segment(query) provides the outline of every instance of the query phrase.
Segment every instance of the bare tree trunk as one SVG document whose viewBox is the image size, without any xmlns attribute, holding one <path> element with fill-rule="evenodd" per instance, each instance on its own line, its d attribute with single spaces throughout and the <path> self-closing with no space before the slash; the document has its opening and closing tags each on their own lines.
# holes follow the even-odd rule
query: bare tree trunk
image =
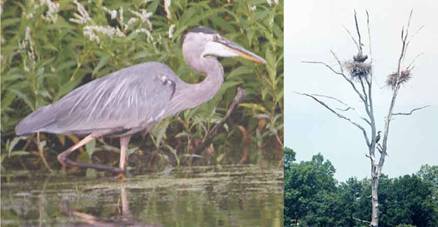
<svg viewBox="0 0 438 227">
<path fill-rule="evenodd" d="M 380 176 L 377 175 L 376 167 L 377 169 L 378 167 L 373 165 L 371 168 L 371 177 L 372 175 L 371 182 L 371 221 L 370 226 L 378 226 L 379 224 L 379 197 L 378 193 L 379 189 L 379 182 Z"/>
</svg>

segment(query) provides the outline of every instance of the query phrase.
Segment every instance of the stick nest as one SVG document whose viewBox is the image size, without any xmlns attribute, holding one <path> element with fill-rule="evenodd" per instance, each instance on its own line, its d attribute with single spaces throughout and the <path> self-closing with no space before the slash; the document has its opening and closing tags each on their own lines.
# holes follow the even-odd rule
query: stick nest
<svg viewBox="0 0 438 227">
<path fill-rule="evenodd" d="M 393 73 L 389 75 L 386 81 L 387 86 L 389 86 L 393 89 L 394 89 L 399 85 L 406 83 L 412 76 L 411 71 L 410 69 L 405 69 L 400 72 L 400 78 L 397 72 Z"/>
<path fill-rule="evenodd" d="M 360 80 L 363 78 L 367 78 L 372 69 L 371 64 L 362 62 L 358 62 L 353 60 L 354 61 L 349 61 L 345 63 L 344 64 L 345 69 L 349 72 L 350 76 L 354 79 Z"/>
</svg>

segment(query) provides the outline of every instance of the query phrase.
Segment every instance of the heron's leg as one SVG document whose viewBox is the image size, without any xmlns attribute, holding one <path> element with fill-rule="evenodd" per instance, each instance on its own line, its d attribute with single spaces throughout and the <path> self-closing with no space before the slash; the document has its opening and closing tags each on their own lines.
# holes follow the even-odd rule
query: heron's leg
<svg viewBox="0 0 438 227">
<path fill-rule="evenodd" d="M 124 173 L 126 169 L 127 158 L 128 160 L 127 154 L 127 150 L 129 142 L 131 136 L 125 136 L 120 138 L 120 158 L 119 167 Z"/>
<path fill-rule="evenodd" d="M 127 150 L 130 138 L 130 135 L 126 136 L 124 136 L 120 137 L 120 154 L 119 169 L 120 171 L 116 177 L 116 179 L 123 180 L 124 180 L 125 176 L 127 159 L 128 159 L 127 154 Z"/>
<path fill-rule="evenodd" d="M 85 163 L 77 162 L 70 159 L 68 157 L 72 152 L 79 148 L 83 146 L 92 140 L 101 136 L 102 136 L 102 134 L 98 134 L 92 133 L 83 139 L 79 142 L 57 156 L 59 162 L 60 162 L 63 167 L 70 166 L 76 166 L 80 168 L 92 168 L 98 170 L 105 171 L 109 171 L 113 173 L 118 173 L 122 172 L 122 170 L 118 168 L 112 168 L 114 167 L 99 164 Z"/>
<path fill-rule="evenodd" d="M 83 146 L 95 138 L 96 137 L 92 134 L 91 134 L 84 138 L 76 144 L 72 146 L 57 156 L 58 161 L 60 162 L 63 167 L 65 167 L 68 165 L 70 165 L 71 160 L 68 159 L 68 156 L 74 151 L 79 148 Z"/>
</svg>

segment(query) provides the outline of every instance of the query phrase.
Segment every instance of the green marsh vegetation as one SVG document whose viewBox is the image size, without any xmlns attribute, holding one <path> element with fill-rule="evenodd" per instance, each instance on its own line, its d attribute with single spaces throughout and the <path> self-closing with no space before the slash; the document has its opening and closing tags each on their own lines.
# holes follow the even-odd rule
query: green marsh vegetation
<svg viewBox="0 0 438 227">
<path fill-rule="evenodd" d="M 259 163 L 268 160 L 280 161 L 282 157 L 283 118 L 283 3 L 274 1 L 146 1 L 142 0 L 126 1 L 65 1 L 2 1 L 1 28 L 1 171 L 45 169 L 52 171 L 59 168 L 56 158 L 57 154 L 79 140 L 75 135 L 54 135 L 42 133 L 27 137 L 17 137 L 13 131 L 17 122 L 31 112 L 55 101 L 82 84 L 128 66 L 147 61 L 159 61 L 168 65 L 187 82 L 196 83 L 204 78 L 194 73 L 185 65 L 181 52 L 181 39 L 186 29 L 200 25 L 211 27 L 226 37 L 255 52 L 267 60 L 266 66 L 256 66 L 244 60 L 224 59 L 225 81 L 220 91 L 213 100 L 195 109 L 184 112 L 162 122 L 147 137 L 137 136 L 129 148 L 131 167 L 140 171 L 154 170 L 169 165 Z M 77 159 L 114 164 L 117 160 L 118 140 L 109 138 L 92 142 L 77 153 Z M 246 97 L 206 148 L 195 154 L 196 147 L 202 144 L 212 128 L 223 118 L 239 86 L 245 89 Z"/>
</svg>

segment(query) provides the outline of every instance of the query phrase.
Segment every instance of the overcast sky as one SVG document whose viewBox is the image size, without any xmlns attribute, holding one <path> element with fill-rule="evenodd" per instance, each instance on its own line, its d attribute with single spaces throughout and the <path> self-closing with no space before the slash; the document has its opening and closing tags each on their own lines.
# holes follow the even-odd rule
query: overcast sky
<svg viewBox="0 0 438 227">
<path fill-rule="evenodd" d="M 366 147 L 360 132 L 354 126 L 338 118 L 308 98 L 297 95 L 293 92 L 303 92 L 324 94 L 341 98 L 348 103 L 360 109 L 359 101 L 345 82 L 322 66 L 302 63 L 303 60 L 325 61 L 336 67 L 336 63 L 331 57 L 329 50 L 335 51 L 342 61 L 350 59 L 356 50 L 354 45 L 344 30 L 344 26 L 354 31 L 353 10 L 358 12 L 360 22 L 365 25 L 365 9 L 370 12 L 375 81 L 374 94 L 379 129 L 383 128 L 383 117 L 390 100 L 391 90 L 385 87 L 385 76 L 395 71 L 401 45 L 400 38 L 401 27 L 407 22 L 410 10 L 414 10 L 411 27 L 412 33 L 420 27 L 425 26 L 414 38 L 408 52 L 407 65 L 417 54 L 422 54 L 416 61 L 412 80 L 401 89 L 395 110 L 399 113 L 418 106 L 431 105 L 431 107 L 420 111 L 409 117 L 398 117 L 391 124 L 388 153 L 383 172 L 393 177 L 416 172 L 423 163 L 438 165 L 438 2 L 434 0 L 389 0 L 385 1 L 369 0 L 307 0 L 305 1 L 285 1 L 285 106 L 285 145 L 297 151 L 297 160 L 309 160 L 313 154 L 321 153 L 332 162 L 336 169 L 336 177 L 341 180 L 354 176 L 361 178 L 370 176 L 369 163 L 365 157 Z M 365 35 L 367 27 L 362 27 Z"/>
</svg>

